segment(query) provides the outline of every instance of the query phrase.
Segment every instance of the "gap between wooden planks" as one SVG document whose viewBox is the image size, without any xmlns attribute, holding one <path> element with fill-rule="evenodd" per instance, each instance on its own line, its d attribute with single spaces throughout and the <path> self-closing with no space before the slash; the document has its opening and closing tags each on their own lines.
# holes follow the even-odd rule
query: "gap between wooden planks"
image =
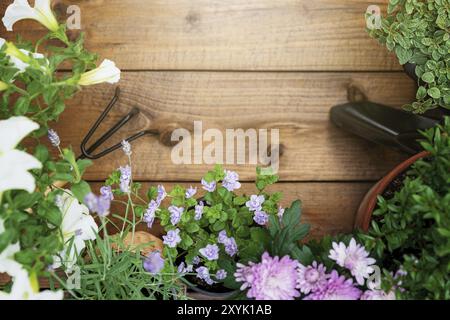
<svg viewBox="0 0 450 320">
<path fill-rule="evenodd" d="M 355 71 L 400 70 L 397 59 L 367 34 L 364 14 L 369 6 L 374 4 L 374 0 L 226 0 L 172 0 L 168 1 L 114 0 L 79 1 L 75 0 L 54 0 L 54 7 L 62 21 L 66 18 L 67 5 L 75 4 L 80 7 L 82 29 L 86 34 L 87 48 L 105 58 L 113 59 L 123 70 L 181 70 L 282 70 Z M 33 21 L 22 21 L 14 26 L 14 33 L 6 33 L 1 26 L 0 36 L 13 40 L 16 34 L 21 34 L 27 39 L 35 39 L 44 35 L 43 28 Z M 385 14 L 388 0 L 379 0 L 375 2 Z M 0 6 L 1 15 L 12 0 L 2 0 Z M 77 37 L 80 31 L 73 31 L 72 36 Z"/>
<path fill-rule="evenodd" d="M 261 72 L 256 73 L 226 72 L 124 72 L 121 81 L 121 99 L 97 133 L 103 132 L 136 105 L 143 113 L 127 125 L 122 132 L 112 139 L 114 143 L 125 137 L 145 128 L 158 129 L 162 135 L 161 141 L 155 137 L 145 137 L 133 144 L 134 179 L 158 181 L 197 181 L 213 165 L 174 165 L 171 160 L 171 148 L 167 146 L 173 128 L 192 128 L 194 120 L 202 120 L 204 128 L 232 129 L 239 128 L 280 128 L 281 155 L 280 160 L 280 173 L 282 181 L 365 181 L 378 179 L 404 158 L 403 155 L 348 134 L 337 128 L 329 120 L 329 110 L 334 105 L 347 102 L 356 87 L 370 100 L 398 107 L 412 100 L 415 92 L 414 83 L 401 73 L 283 73 Z M 114 87 L 107 85 L 89 87 L 70 101 L 59 122 L 52 126 L 61 134 L 62 145 L 72 145 L 78 153 L 80 142 L 114 93 Z M 118 150 L 117 152 L 94 162 L 94 166 L 85 174 L 88 180 L 102 180 L 126 161 L 125 156 Z M 254 181 L 255 165 L 226 165 L 231 169 L 238 171 L 242 180 Z"/>
</svg>

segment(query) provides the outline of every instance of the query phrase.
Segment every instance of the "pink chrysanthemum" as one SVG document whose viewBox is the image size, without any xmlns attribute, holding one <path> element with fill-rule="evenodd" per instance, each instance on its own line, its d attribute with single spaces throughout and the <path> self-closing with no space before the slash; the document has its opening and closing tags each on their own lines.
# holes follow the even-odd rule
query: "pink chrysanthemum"
<svg viewBox="0 0 450 320">
<path fill-rule="evenodd" d="M 385 292 L 381 290 L 366 290 L 362 295 L 360 299 L 363 300 L 396 300 L 396 297 L 395 292 L 391 291 L 388 293 Z"/>
<path fill-rule="evenodd" d="M 319 266 L 315 260 L 310 266 L 304 266 L 300 264 L 298 270 L 298 277 L 297 284 L 298 282 L 298 287 L 303 294 L 308 294 L 312 291 L 315 291 L 320 288 L 326 285 L 328 277 L 326 273 L 326 269 L 321 263 Z"/>
<path fill-rule="evenodd" d="M 372 265 L 376 262 L 375 259 L 369 257 L 369 253 L 365 249 L 364 247 L 356 243 L 355 239 L 352 238 L 350 242 L 348 248 L 344 243 L 340 242 L 339 244 L 335 242 L 332 245 L 334 249 L 330 249 L 329 258 L 335 261 L 339 266 L 347 268 L 355 278 L 359 285 L 364 285 L 364 279 L 368 278 L 370 274 L 374 272 Z"/>
<path fill-rule="evenodd" d="M 317 290 L 304 298 L 304 300 L 358 300 L 360 297 L 362 292 L 357 288 L 353 285 L 352 279 L 347 279 L 343 276 L 339 276 L 339 274 L 334 269 L 331 273 L 329 278 L 324 286 L 316 289 Z"/>
<path fill-rule="evenodd" d="M 249 288 L 247 295 L 248 298 L 253 298 L 257 300 L 292 300 L 296 297 L 300 296 L 300 292 L 296 289 L 297 283 L 297 274 L 298 262 L 286 256 L 282 258 L 277 257 L 271 258 L 267 252 L 263 254 L 261 263 L 251 265 L 246 267 L 241 265 L 235 275 L 237 281 L 244 282 L 243 288 Z"/>
</svg>

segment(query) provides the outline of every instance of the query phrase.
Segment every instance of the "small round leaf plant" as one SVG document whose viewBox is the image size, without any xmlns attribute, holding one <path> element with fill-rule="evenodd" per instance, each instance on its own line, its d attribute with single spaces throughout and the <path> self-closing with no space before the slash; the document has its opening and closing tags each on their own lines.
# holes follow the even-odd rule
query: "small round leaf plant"
<svg viewBox="0 0 450 320">
<path fill-rule="evenodd" d="M 239 195 L 235 193 L 241 186 L 238 173 L 224 169 L 218 164 L 214 169 L 205 175 L 201 182 L 202 190 L 192 187 L 187 188 L 177 185 L 167 194 L 162 186 L 154 187 L 149 190 L 150 203 L 144 213 L 143 220 L 151 227 L 155 219 L 159 220 L 166 233 L 163 237 L 164 249 L 164 256 L 176 264 L 180 273 L 190 274 L 195 281 L 199 281 L 202 285 L 211 286 L 223 281 L 232 276 L 234 264 L 238 261 L 249 261 L 261 255 L 270 244 L 270 233 L 267 227 L 270 219 L 276 219 L 283 214 L 283 209 L 278 205 L 283 195 L 279 192 L 269 193 L 265 191 L 266 187 L 277 182 L 279 176 L 261 174 L 261 170 L 257 169 L 256 189 L 257 193 L 251 196 Z M 170 198 L 170 204 L 164 208 L 161 204 L 165 197 Z"/>
<path fill-rule="evenodd" d="M 390 0 L 388 7 L 388 15 L 381 19 L 381 28 L 374 26 L 368 30 L 370 35 L 377 39 L 391 51 L 394 51 L 401 65 L 409 63 L 416 65 L 415 72 L 419 80 L 416 101 L 405 106 L 407 110 L 417 113 L 423 113 L 431 109 L 439 107 L 450 109 L 450 0 Z"/>
</svg>

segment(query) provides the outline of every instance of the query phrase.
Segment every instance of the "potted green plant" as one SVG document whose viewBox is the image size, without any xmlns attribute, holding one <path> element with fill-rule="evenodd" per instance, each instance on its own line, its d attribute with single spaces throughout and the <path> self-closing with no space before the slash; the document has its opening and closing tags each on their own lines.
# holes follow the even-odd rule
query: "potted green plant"
<svg viewBox="0 0 450 320">
<path fill-rule="evenodd" d="M 278 180 L 278 176 L 263 174 L 258 168 L 256 183 L 257 193 L 251 196 L 239 195 L 235 193 L 241 186 L 238 180 L 238 174 L 224 169 L 219 165 L 204 176 L 201 183 L 204 192 L 198 192 L 195 187 L 184 188 L 176 185 L 168 194 L 160 185 L 159 189 L 155 187 L 150 190 L 150 203 L 143 219 L 151 225 L 154 219 L 158 219 L 163 227 L 165 232 L 163 239 L 165 246 L 163 255 L 178 264 L 178 272 L 184 275 L 184 280 L 192 290 L 205 295 L 217 297 L 230 297 L 236 290 L 227 286 L 229 280 L 233 275 L 236 263 L 251 261 L 254 257 L 259 256 L 265 251 L 270 244 L 270 233 L 267 227 L 271 219 L 279 216 L 283 211 L 278 204 L 282 197 L 280 192 L 269 193 L 264 189 Z M 160 202 L 167 196 L 170 200 L 170 205 L 163 207 Z"/>
<path fill-rule="evenodd" d="M 404 298 L 421 299 L 450 299 L 450 279 L 448 269 L 450 261 L 450 119 L 446 116 L 444 125 L 440 125 L 423 133 L 425 139 L 421 143 L 425 152 L 414 157 L 397 168 L 369 192 L 358 211 L 355 227 L 368 233 L 361 236 L 367 248 L 373 251 L 378 261 L 389 270 L 400 269 L 406 274 L 402 277 L 402 287 L 406 289 L 399 295 Z"/>
<path fill-rule="evenodd" d="M 418 82 L 417 101 L 405 106 L 406 109 L 415 113 L 424 113 L 433 109 L 438 108 L 439 115 L 447 114 L 450 107 L 450 29 L 450 7 L 447 0 L 437 1 L 427 1 L 391 0 L 388 5 L 388 15 L 380 20 L 382 24 L 370 26 L 368 31 L 371 36 L 377 39 L 391 51 L 394 51 L 400 63 L 411 77 Z"/>
</svg>

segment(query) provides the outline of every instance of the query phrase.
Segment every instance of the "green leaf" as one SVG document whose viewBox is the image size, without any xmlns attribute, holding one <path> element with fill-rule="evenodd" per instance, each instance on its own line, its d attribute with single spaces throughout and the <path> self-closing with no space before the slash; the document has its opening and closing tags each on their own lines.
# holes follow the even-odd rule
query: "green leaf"
<svg viewBox="0 0 450 320">
<path fill-rule="evenodd" d="M 88 193 L 89 194 L 91 191 L 91 189 L 88 183 L 84 181 L 80 181 L 79 183 L 72 185 L 71 190 L 75 197 L 82 203 L 84 202 L 84 199 Z"/>
</svg>

